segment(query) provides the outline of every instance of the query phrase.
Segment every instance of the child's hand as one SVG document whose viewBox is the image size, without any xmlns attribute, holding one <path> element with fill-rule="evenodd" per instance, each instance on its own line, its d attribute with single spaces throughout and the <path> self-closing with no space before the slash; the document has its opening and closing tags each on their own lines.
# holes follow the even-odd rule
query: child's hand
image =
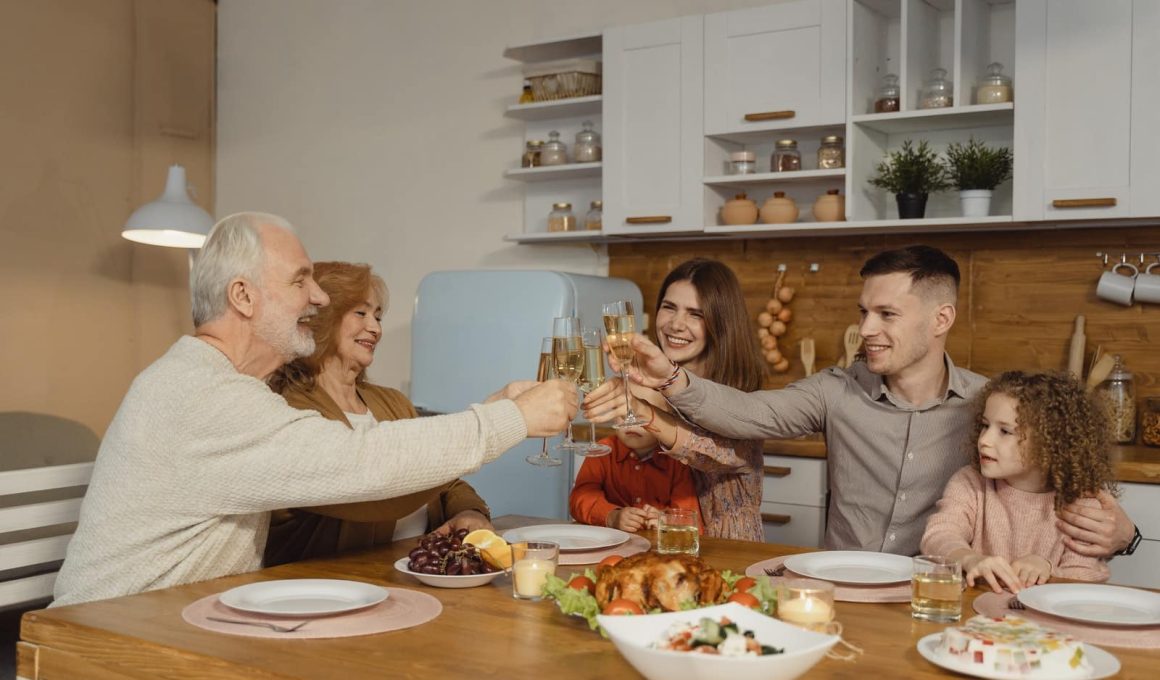
<svg viewBox="0 0 1160 680">
<path fill-rule="evenodd" d="M 977 578 L 982 577 L 992 588 L 994 592 L 999 593 L 1003 591 L 1004 586 L 1013 593 L 1021 589 L 1022 583 L 1012 566 L 1006 559 L 1000 556 L 992 556 L 978 555 L 964 560 L 963 567 L 965 571 L 968 585 L 974 586 Z"/>
<path fill-rule="evenodd" d="M 645 526 L 649 529 L 655 529 L 658 525 L 660 510 L 651 506 L 651 505 L 646 504 L 643 508 L 646 517 Z"/>
<path fill-rule="evenodd" d="M 610 513 L 606 522 L 608 526 L 617 529 L 628 532 L 636 532 L 645 527 L 648 519 L 648 515 L 646 511 L 642 509 L 633 507 L 625 507 L 616 509 Z"/>
<path fill-rule="evenodd" d="M 1047 583 L 1052 571 L 1050 563 L 1045 559 L 1037 555 L 1027 555 L 1012 562 L 1012 567 L 1021 581 L 1024 587 Z"/>
</svg>

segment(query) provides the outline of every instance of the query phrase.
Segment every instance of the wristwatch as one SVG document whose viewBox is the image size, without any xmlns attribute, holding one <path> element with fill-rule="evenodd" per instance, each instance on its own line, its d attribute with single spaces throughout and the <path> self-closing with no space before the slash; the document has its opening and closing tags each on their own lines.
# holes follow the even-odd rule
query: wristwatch
<svg viewBox="0 0 1160 680">
<path fill-rule="evenodd" d="M 1142 540 L 1142 536 L 1138 527 L 1136 525 L 1134 535 L 1128 546 L 1114 554 L 1121 555 L 1127 556 L 1131 555 L 1135 552 Z"/>
</svg>

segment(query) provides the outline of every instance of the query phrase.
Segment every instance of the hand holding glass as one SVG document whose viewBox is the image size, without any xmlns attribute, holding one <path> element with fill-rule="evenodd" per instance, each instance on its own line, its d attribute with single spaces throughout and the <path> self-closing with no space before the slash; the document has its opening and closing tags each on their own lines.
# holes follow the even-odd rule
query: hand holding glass
<svg viewBox="0 0 1160 680">
<path fill-rule="evenodd" d="M 603 316 L 609 349 L 610 353 L 617 359 L 624 384 L 627 416 L 614 428 L 619 429 L 645 426 L 647 422 L 638 418 L 632 410 L 628 374 L 635 352 L 631 344 L 632 337 L 635 333 L 635 316 L 631 301 L 620 301 L 603 305 Z"/>
<path fill-rule="evenodd" d="M 536 381 L 543 382 L 552 379 L 554 375 L 552 356 L 553 346 L 553 337 L 542 337 Z M 544 437 L 541 453 L 536 456 L 529 456 L 525 458 L 528 463 L 539 466 L 550 467 L 561 465 L 562 460 L 550 457 L 548 453 L 548 439 Z"/>
<path fill-rule="evenodd" d="M 602 335 L 600 328 L 583 328 L 581 334 L 584 353 L 584 362 L 583 373 L 580 385 L 581 391 L 587 394 L 599 387 L 605 382 L 605 361 L 601 345 Z M 589 442 L 586 447 L 581 446 L 576 449 L 577 456 L 596 457 L 606 455 L 611 452 L 611 447 L 597 442 L 595 423 L 589 420 L 590 429 Z"/>
</svg>

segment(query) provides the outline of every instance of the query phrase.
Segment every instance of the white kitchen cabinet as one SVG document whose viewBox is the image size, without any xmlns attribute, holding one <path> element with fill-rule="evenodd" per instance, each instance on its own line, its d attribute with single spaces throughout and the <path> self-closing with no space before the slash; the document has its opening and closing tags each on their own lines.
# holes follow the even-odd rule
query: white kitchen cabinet
<svg viewBox="0 0 1160 680">
<path fill-rule="evenodd" d="M 846 0 L 795 0 L 774 5 L 705 15 L 704 23 L 705 59 L 705 135 L 719 135 L 741 132 L 842 124 L 846 116 Z"/>
<path fill-rule="evenodd" d="M 1121 483 L 1122 494 L 1119 500 L 1124 510 L 1136 524 L 1142 534 L 1143 540 L 1133 555 L 1116 557 L 1109 562 L 1111 574 L 1109 582 L 1114 584 L 1153 588 L 1160 588 L 1160 522 L 1160 485 L 1129 483 Z"/>
<path fill-rule="evenodd" d="M 1156 168 L 1156 150 L 1160 144 L 1160 133 L 1152 122 L 1160 97 L 1154 69 L 1160 64 L 1160 10 L 1154 0 L 1108 0 L 1097 3 L 1075 0 L 1020 0 L 1017 4 L 1017 40 L 1016 177 L 1016 220 L 1094 219 L 1160 215 L 1156 188 L 1160 173 Z"/>
<path fill-rule="evenodd" d="M 824 536 L 827 492 L 826 461 L 822 459 L 765 455 L 765 461 L 761 510 L 765 542 L 812 547 L 821 547 Z"/>
<path fill-rule="evenodd" d="M 607 29 L 604 35 L 604 112 L 603 227 L 606 234 L 630 235 L 699 232 L 703 231 L 701 174 L 703 154 L 703 22 L 699 15 Z"/>
</svg>

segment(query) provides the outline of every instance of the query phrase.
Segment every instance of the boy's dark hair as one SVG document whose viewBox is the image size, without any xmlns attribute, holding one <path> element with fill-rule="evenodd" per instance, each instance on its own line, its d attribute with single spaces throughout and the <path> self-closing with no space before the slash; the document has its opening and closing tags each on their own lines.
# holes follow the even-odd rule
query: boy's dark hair
<svg viewBox="0 0 1160 680">
<path fill-rule="evenodd" d="M 916 293 L 935 292 L 943 289 L 949 296 L 949 302 L 953 303 L 956 299 L 961 278 L 959 268 L 956 262 L 940 249 L 923 245 L 915 245 L 899 249 L 880 252 L 867 260 L 860 271 L 860 276 L 864 279 L 874 276 L 896 273 L 909 273 L 913 289 Z"/>
</svg>

